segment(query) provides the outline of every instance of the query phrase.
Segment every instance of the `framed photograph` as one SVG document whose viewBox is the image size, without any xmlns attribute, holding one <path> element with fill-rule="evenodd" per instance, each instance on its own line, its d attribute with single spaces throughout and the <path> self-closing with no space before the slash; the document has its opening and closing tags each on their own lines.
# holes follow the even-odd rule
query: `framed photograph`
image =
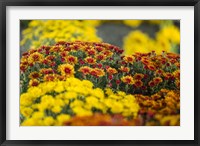
<svg viewBox="0 0 200 146">
<path fill-rule="evenodd" d="M 0 121 L 0 142 L 2 146 L 9 145 L 94 145 L 104 145 L 108 144 L 123 145 L 181 145 L 190 146 L 199 145 L 199 108 L 198 91 L 199 81 L 198 72 L 200 63 L 198 58 L 200 23 L 200 0 L 176 0 L 172 1 L 168 0 L 159 1 L 155 0 L 137 0 L 111 1 L 99 0 L 95 1 L 89 0 L 27 0 L 1 0 L 0 5 L 1 14 L 0 18 L 1 36 L 0 40 L 1 48 L 0 56 L 1 60 L 0 68 L 1 72 L 0 81 L 1 85 L 0 96 L 1 110 Z"/>
</svg>

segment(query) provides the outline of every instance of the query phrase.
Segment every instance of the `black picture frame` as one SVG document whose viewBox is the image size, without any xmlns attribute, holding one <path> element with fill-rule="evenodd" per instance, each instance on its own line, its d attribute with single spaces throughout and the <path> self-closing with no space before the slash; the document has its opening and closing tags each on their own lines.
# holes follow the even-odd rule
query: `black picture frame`
<svg viewBox="0 0 200 146">
<path fill-rule="evenodd" d="M 200 127 L 199 124 L 199 120 L 200 116 L 198 115 L 200 110 L 199 105 L 200 105 L 199 94 L 200 90 L 198 89 L 199 85 L 199 75 L 198 75 L 200 67 L 199 68 L 200 62 L 200 58 L 199 60 L 200 52 L 198 49 L 200 49 L 200 0 L 108 0 L 94 0 L 96 1 L 90 0 L 0 0 L 0 45 L 0 79 L 1 88 L 0 89 L 0 142 L 2 146 L 19 146 L 26 145 L 31 146 L 35 145 L 42 146 L 49 145 L 53 146 L 76 145 L 111 145 L 109 144 L 115 145 L 150 146 L 158 145 L 165 146 L 173 145 L 180 146 L 196 146 L 200 144 L 199 135 L 199 131 Z M 110 140 L 104 141 L 106 140 L 100 140 L 96 141 L 92 140 L 79 140 L 75 141 L 69 140 L 61 140 L 63 141 L 55 140 L 50 141 L 48 140 L 7 140 L 6 137 L 6 7 L 9 6 L 194 6 L 194 53 L 194 78 L 195 76 L 194 85 L 195 89 L 194 90 L 195 95 L 194 102 L 194 140 L 133 140 L 120 140 L 116 141 Z"/>
</svg>

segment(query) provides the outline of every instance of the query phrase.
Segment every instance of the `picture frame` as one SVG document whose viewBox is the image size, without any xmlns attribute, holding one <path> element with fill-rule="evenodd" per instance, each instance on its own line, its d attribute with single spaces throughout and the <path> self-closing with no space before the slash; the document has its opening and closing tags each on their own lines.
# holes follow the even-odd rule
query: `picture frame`
<svg viewBox="0 0 200 146">
<path fill-rule="evenodd" d="M 199 72 L 200 58 L 199 60 L 200 51 L 198 50 L 200 46 L 199 41 L 200 43 L 200 4 L 199 0 L 122 0 L 124 1 L 118 0 L 113 1 L 99 0 L 94 1 L 90 0 L 0 0 L 0 11 L 1 9 L 0 18 L 0 22 L 2 22 L 0 25 L 1 29 L 0 30 L 0 43 L 1 47 L 0 54 L 1 63 L 0 64 L 1 74 L 0 81 L 1 85 L 0 92 L 0 102 L 1 106 L 0 111 L 0 142 L 2 146 L 8 146 L 29 145 L 27 146 L 36 145 L 42 145 L 40 146 L 51 145 L 59 146 L 66 145 L 111 145 L 130 145 L 137 146 L 141 145 L 142 146 L 158 145 L 165 146 L 172 145 L 183 146 L 181 145 L 188 146 L 198 146 L 200 142 L 199 137 L 199 132 L 200 128 L 199 123 L 199 113 L 200 108 L 199 107 L 200 103 L 199 96 Z M 8 121 L 6 121 L 6 111 L 8 110 L 6 106 L 6 92 L 7 88 L 6 79 L 7 74 L 6 69 L 7 64 L 6 59 L 7 52 L 6 51 L 6 26 L 7 28 L 6 19 L 6 6 L 92 6 L 152 6 L 193 6 L 194 8 L 194 69 L 195 67 L 194 74 L 195 79 L 194 82 L 194 126 L 194 140 L 114 140 L 54 140 L 6 140 L 6 126 Z"/>
</svg>

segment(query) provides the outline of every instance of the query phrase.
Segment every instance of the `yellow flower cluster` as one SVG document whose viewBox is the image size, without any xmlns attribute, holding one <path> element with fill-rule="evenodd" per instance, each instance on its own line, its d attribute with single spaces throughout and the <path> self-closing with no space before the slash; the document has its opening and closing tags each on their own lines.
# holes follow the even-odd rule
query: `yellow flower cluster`
<svg viewBox="0 0 200 146">
<path fill-rule="evenodd" d="M 84 22 L 88 23 L 90 25 L 97 27 L 104 23 L 122 23 L 128 26 L 133 27 L 137 27 L 141 25 L 142 24 L 147 24 L 162 25 L 166 25 L 173 24 L 173 21 L 171 20 L 138 20 L 131 19 L 127 20 L 84 20 Z"/>
<path fill-rule="evenodd" d="M 170 41 L 170 42 L 175 44 L 178 45 L 180 44 L 180 31 L 177 27 L 173 25 L 168 25 L 170 26 L 162 27 L 164 28 L 160 30 L 157 34 L 157 39 L 160 40 L 166 40 Z"/>
<path fill-rule="evenodd" d="M 168 25 L 164 27 L 156 34 L 156 38 L 154 39 L 151 38 L 146 34 L 138 30 L 130 32 L 124 39 L 124 44 L 123 49 L 124 47 L 125 51 L 124 53 L 127 55 L 131 55 L 137 52 L 143 53 L 147 53 L 153 51 L 154 51 L 158 54 L 161 54 L 163 51 L 168 52 L 175 52 L 175 50 L 173 50 L 173 45 L 179 45 L 180 43 L 180 32 L 178 28 L 176 26 L 172 25 Z"/>
<path fill-rule="evenodd" d="M 97 26 L 99 22 L 94 20 L 87 20 L 83 21 L 77 20 L 34 20 L 29 23 L 29 27 L 22 32 L 23 36 L 23 38 L 21 41 L 21 46 L 25 46 L 27 48 L 31 47 L 33 48 L 37 48 L 38 46 L 45 45 L 51 45 L 59 41 L 73 41 L 77 40 L 84 41 L 96 41 L 98 42 L 102 40 L 96 35 L 96 31 L 95 26 Z"/>
<path fill-rule="evenodd" d="M 44 82 L 40 84 L 36 87 L 30 87 L 27 92 L 22 94 L 20 97 L 20 113 L 23 118 L 21 125 L 26 126 L 31 126 L 35 125 L 39 126 L 62 125 L 73 116 L 90 116 L 98 112 L 105 114 L 121 114 L 126 117 L 133 117 L 137 116 L 137 114 L 140 108 L 136 101 L 135 97 L 132 95 L 128 95 L 123 92 L 119 91 L 117 93 L 113 93 L 111 89 L 107 88 L 105 94 L 102 89 L 98 88 L 93 88 L 93 83 L 87 80 L 82 81 L 76 78 L 69 78 L 65 81 Z"/>
<path fill-rule="evenodd" d="M 137 27 L 143 24 L 148 24 L 152 25 L 153 23 L 153 25 L 164 26 L 173 24 L 173 21 L 171 20 L 123 20 L 123 23 L 128 26 L 133 27 Z"/>
<path fill-rule="evenodd" d="M 138 27 L 140 24 L 141 26 L 142 20 L 125 20 L 122 22 L 126 25 L 133 27 Z"/>
</svg>

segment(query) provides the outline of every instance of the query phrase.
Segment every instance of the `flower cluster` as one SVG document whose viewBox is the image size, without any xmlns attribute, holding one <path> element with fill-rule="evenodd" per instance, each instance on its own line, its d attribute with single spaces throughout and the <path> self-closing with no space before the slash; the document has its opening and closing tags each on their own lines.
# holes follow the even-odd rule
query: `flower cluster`
<svg viewBox="0 0 200 146">
<path fill-rule="evenodd" d="M 180 44 L 180 34 L 179 29 L 175 26 L 171 20 L 32 20 L 26 29 L 21 32 L 23 36 L 21 42 L 21 48 L 24 49 L 32 47 L 32 48 L 36 48 L 42 45 L 52 45 L 56 42 L 61 41 L 74 41 L 78 40 L 83 41 L 90 41 L 101 42 L 102 38 L 99 37 L 97 31 L 99 26 L 104 23 L 108 23 L 115 24 L 117 23 L 126 25 L 132 28 L 138 27 L 143 24 L 158 25 L 161 29 L 156 35 L 156 40 L 152 39 L 147 35 L 141 32 L 140 33 L 136 32 L 130 32 L 124 39 L 123 45 L 125 49 L 125 53 L 130 55 L 134 52 L 140 51 L 144 53 L 154 50 L 159 53 L 163 50 L 167 51 L 176 52 L 175 48 Z"/>
<path fill-rule="evenodd" d="M 174 25 L 166 25 L 168 26 L 163 26 L 156 34 L 156 38 L 154 39 L 150 37 L 149 36 L 149 35 L 138 30 L 134 31 L 131 31 L 124 39 L 124 44 L 125 54 L 131 55 L 137 52 L 143 53 L 147 53 L 153 51 L 154 51 L 158 54 L 160 54 L 163 52 L 161 51 L 172 52 L 176 52 L 180 51 L 178 50 L 177 49 L 180 43 L 180 32 L 178 28 Z"/>
<path fill-rule="evenodd" d="M 169 90 L 163 89 L 158 92 L 150 96 L 142 95 L 141 94 L 135 95 L 137 101 L 141 108 L 139 112 L 139 115 L 143 117 L 143 121 L 145 124 L 146 125 L 152 126 L 159 125 L 168 125 L 175 126 L 180 125 L 180 91 L 178 90 Z"/>
<path fill-rule="evenodd" d="M 40 83 L 38 82 L 49 81 L 64 80 L 69 77 L 73 77 L 74 76 L 83 79 L 88 79 L 95 83 L 99 82 L 101 80 L 103 83 L 103 87 L 106 83 L 105 84 L 103 80 L 108 77 L 108 73 L 107 73 L 105 68 L 115 63 L 110 59 L 116 58 L 120 58 L 120 55 L 123 51 L 117 47 L 106 43 L 100 43 L 80 42 L 76 42 L 60 42 L 53 46 L 43 46 L 36 49 L 31 49 L 27 52 L 23 53 L 22 56 L 20 65 L 21 77 L 21 92 L 25 92 L 28 86 L 36 86 Z"/>
<path fill-rule="evenodd" d="M 21 41 L 21 47 L 28 48 L 33 47 L 31 48 L 36 48 L 40 46 L 41 45 L 51 45 L 59 41 L 73 41 L 77 40 L 84 41 L 101 41 L 101 39 L 96 35 L 97 31 L 95 27 L 99 24 L 99 22 L 94 20 L 83 20 L 85 21 L 77 20 L 34 20 L 29 23 L 29 27 L 22 31 L 23 37 Z"/>
<path fill-rule="evenodd" d="M 107 43 L 89 42 L 67 42 L 61 41 L 52 46 L 41 46 L 36 49 L 32 49 L 22 54 L 20 65 L 20 76 L 21 92 L 20 103 L 21 125 L 111 125 L 180 125 L 180 56 L 173 53 L 162 52 L 159 56 L 153 51 L 149 53 L 136 53 L 133 55 L 123 55 L 123 50 Z M 95 117 L 98 119 L 93 123 L 86 120 Z"/>
<path fill-rule="evenodd" d="M 162 26 L 169 25 L 173 25 L 173 21 L 171 20 L 133 20 L 135 19 L 131 20 L 132 19 L 128 20 L 83 20 L 86 22 L 90 25 L 97 27 L 105 23 L 117 23 L 124 24 L 130 27 L 134 27 L 134 28 L 139 26 L 143 24 L 150 24 Z"/>
<path fill-rule="evenodd" d="M 136 101 L 135 97 L 133 95 L 125 94 L 124 92 L 118 91 L 117 93 L 113 93 L 111 89 L 106 89 L 105 94 L 102 89 L 93 87 L 93 83 L 87 80 L 80 80 L 76 78 L 71 77 L 66 79 L 66 81 L 53 81 L 41 83 L 36 87 L 30 87 L 26 93 L 21 94 L 20 101 L 21 125 L 25 126 L 42 125 L 50 126 L 51 125 L 63 125 L 67 124 L 66 122 L 72 118 L 77 117 L 93 116 L 95 113 L 104 114 L 107 118 L 106 114 L 119 114 L 126 118 L 131 117 L 136 117 L 140 107 Z M 126 123 L 125 119 L 120 122 L 116 121 L 116 125 L 118 123 Z M 77 125 L 82 125 L 81 123 Z"/>
<path fill-rule="evenodd" d="M 21 59 L 20 67 L 21 73 L 21 92 L 25 92 L 29 86 L 37 86 L 40 82 L 49 81 L 60 81 L 65 80 L 70 77 L 75 77 L 81 79 L 90 80 L 94 85 L 96 87 L 103 89 L 107 87 L 111 88 L 114 91 L 123 91 L 132 94 L 153 94 L 162 89 L 168 89 L 172 90 L 179 89 L 180 85 L 180 57 L 176 54 L 163 52 L 162 55 L 158 55 L 154 52 L 148 53 L 137 53 L 133 55 L 120 55 L 124 52 L 120 48 L 106 43 L 80 42 L 59 42 L 53 46 L 43 46 L 36 49 L 32 49 L 24 53 Z"/>
</svg>

